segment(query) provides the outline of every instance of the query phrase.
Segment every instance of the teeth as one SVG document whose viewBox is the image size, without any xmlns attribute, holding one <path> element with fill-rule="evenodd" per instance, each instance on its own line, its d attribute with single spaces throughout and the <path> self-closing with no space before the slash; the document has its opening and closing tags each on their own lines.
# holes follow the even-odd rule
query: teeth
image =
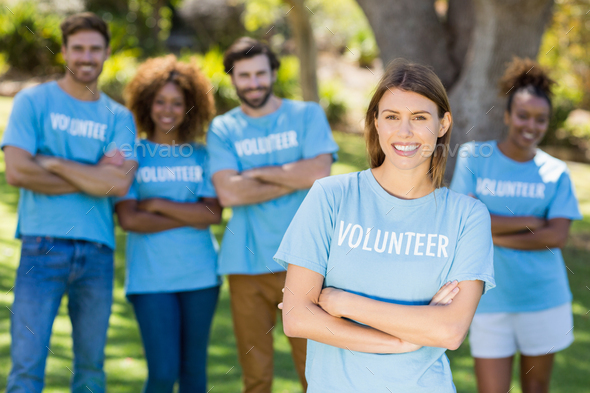
<svg viewBox="0 0 590 393">
<path fill-rule="evenodd" d="M 162 123 L 163 122 L 167 122 L 168 123 L 173 121 L 173 119 L 171 118 L 161 118 Z"/>
<path fill-rule="evenodd" d="M 92 66 L 83 66 L 80 68 L 84 71 L 89 71 L 94 69 L 94 67 Z"/>
<path fill-rule="evenodd" d="M 526 139 L 534 139 L 535 135 L 532 133 L 524 132 L 523 135 Z"/>
<path fill-rule="evenodd" d="M 402 151 L 411 151 L 415 150 L 420 146 L 416 145 L 396 145 L 394 144 L 395 149 Z"/>
</svg>

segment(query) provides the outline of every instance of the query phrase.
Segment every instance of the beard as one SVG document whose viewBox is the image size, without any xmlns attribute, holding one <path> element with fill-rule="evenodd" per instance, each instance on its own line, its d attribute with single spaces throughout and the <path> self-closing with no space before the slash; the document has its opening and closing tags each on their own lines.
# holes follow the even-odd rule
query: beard
<svg viewBox="0 0 590 393">
<path fill-rule="evenodd" d="M 267 87 L 263 86 L 253 89 L 236 89 L 236 93 L 239 98 L 241 102 L 253 109 L 257 109 L 260 108 L 266 104 L 272 93 L 272 85 Z M 261 97 L 256 99 L 250 99 L 246 98 L 246 94 L 252 91 L 261 91 L 265 94 Z"/>
<path fill-rule="evenodd" d="M 102 72 L 103 68 L 102 64 L 88 63 L 79 63 L 72 66 L 68 65 L 69 69 L 66 69 L 66 72 L 77 82 L 81 84 L 90 84 L 96 81 L 99 77 Z M 95 66 L 95 70 L 91 73 L 89 73 L 81 77 L 82 72 L 78 69 L 85 65 L 90 65 Z"/>
</svg>

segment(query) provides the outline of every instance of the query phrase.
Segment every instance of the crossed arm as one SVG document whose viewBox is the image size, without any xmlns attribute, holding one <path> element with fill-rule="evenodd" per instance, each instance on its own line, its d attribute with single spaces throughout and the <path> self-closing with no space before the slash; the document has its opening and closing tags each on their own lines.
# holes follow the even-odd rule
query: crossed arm
<svg viewBox="0 0 590 393">
<path fill-rule="evenodd" d="M 368 353 L 402 353 L 416 350 L 425 345 L 456 349 L 464 339 L 481 295 L 483 284 L 479 281 L 464 281 L 460 283 L 453 282 L 442 287 L 428 306 L 407 306 L 387 303 L 374 300 L 333 288 L 322 288 L 324 277 L 308 269 L 294 265 L 289 265 L 287 275 L 284 298 L 283 313 L 284 332 L 288 336 L 306 338 L 341 348 Z M 341 318 L 345 317 L 362 323 L 366 326 Z"/>
<path fill-rule="evenodd" d="M 188 226 L 204 229 L 210 225 L 219 223 L 221 220 L 221 207 L 216 198 L 203 198 L 198 202 L 177 202 L 159 198 L 151 198 L 139 202 L 136 200 L 125 200 L 116 204 L 115 209 L 119 219 L 119 223 L 124 230 L 140 233 L 153 233 L 181 227 Z"/>
<path fill-rule="evenodd" d="M 56 157 L 40 155 L 34 156 L 22 149 L 12 146 L 6 146 L 4 149 L 6 165 L 6 175 L 8 183 L 14 186 L 28 189 L 37 192 L 50 195 L 56 195 L 80 192 L 99 197 L 110 196 L 124 196 L 130 187 L 135 171 L 136 161 L 125 161 L 119 152 L 115 157 L 107 157 L 96 165 L 84 164 Z"/>
<path fill-rule="evenodd" d="M 493 242 L 498 246 L 522 250 L 544 250 L 547 248 L 563 248 L 567 241 L 571 224 L 571 220 L 564 218 L 555 218 L 548 220 L 534 216 L 504 216 L 491 214 L 491 218 Z M 474 194 L 469 195 L 475 198 Z"/>
<path fill-rule="evenodd" d="M 296 190 L 310 188 L 315 180 L 329 175 L 332 161 L 331 154 L 322 154 L 318 156 L 282 165 L 253 168 L 240 173 L 234 170 L 223 170 L 214 174 L 212 179 L 218 194 L 221 205 L 227 207 L 261 203 L 289 194 Z"/>
</svg>

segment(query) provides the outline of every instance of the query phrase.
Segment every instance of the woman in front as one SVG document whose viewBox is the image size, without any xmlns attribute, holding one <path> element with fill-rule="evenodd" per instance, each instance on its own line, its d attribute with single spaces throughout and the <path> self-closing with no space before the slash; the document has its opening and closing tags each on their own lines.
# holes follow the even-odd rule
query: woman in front
<svg viewBox="0 0 590 393">
<path fill-rule="evenodd" d="M 177 380 L 180 393 L 206 393 L 206 363 L 209 332 L 218 296 L 220 282 L 216 272 L 216 247 L 208 226 L 220 222 L 221 212 L 207 169 L 206 148 L 194 140 L 203 136 L 205 124 L 212 116 L 214 109 L 212 95 L 206 95 L 211 86 L 204 75 L 193 65 L 180 62 L 172 55 L 164 57 L 151 59 L 142 64 L 126 91 L 128 106 L 134 114 L 138 129 L 144 133 L 146 138 L 139 141 L 136 150 L 138 168 L 135 180 L 128 195 L 117 202 L 116 207 L 120 225 L 129 232 L 126 253 L 127 270 L 126 293 L 134 308 L 143 341 L 148 367 L 148 378 L 143 389 L 147 393 L 171 393 Z"/>
<path fill-rule="evenodd" d="M 493 287 L 492 244 L 489 213 L 480 201 L 450 191 L 442 185 L 452 121 L 447 95 L 441 81 L 429 68 L 398 59 L 390 64 L 375 91 L 366 114 L 365 131 L 370 168 L 364 171 L 321 179 L 315 183 L 290 225 L 275 256 L 276 261 L 288 267 L 283 306 L 284 330 L 287 335 L 308 338 L 306 374 L 309 385 L 308 393 L 325 392 L 455 392 L 446 349 L 457 349 L 465 336 L 482 293 Z"/>
<path fill-rule="evenodd" d="M 569 289 L 566 267 L 560 251 L 567 241 L 571 220 L 582 219 L 566 164 L 536 148 L 547 131 L 551 114 L 551 86 L 553 82 L 539 64 L 531 60 L 515 58 L 508 67 L 501 81 L 500 94 L 508 98 L 504 119 L 507 130 L 501 140 L 484 142 L 490 147 L 469 142 L 461 148 L 451 188 L 456 191 L 473 196 L 483 202 L 490 212 L 494 247 L 494 263 L 498 288 L 480 303 L 470 331 L 471 352 L 474 358 L 478 387 L 481 393 L 506 393 L 511 387 L 513 359 L 517 351 L 521 352 L 520 368 L 522 391 L 526 393 L 548 392 L 552 366 L 555 353 L 568 347 L 573 341 L 572 295 Z"/>
</svg>

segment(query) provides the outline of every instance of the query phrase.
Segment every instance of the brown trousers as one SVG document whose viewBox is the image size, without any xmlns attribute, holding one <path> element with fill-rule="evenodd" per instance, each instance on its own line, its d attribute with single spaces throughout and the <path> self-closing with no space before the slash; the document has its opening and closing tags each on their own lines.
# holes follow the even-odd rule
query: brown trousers
<svg viewBox="0 0 590 393">
<path fill-rule="evenodd" d="M 237 343 L 238 355 L 243 372 L 244 393 L 271 393 L 273 374 L 273 339 L 272 332 L 275 327 L 278 310 L 277 306 L 282 300 L 282 289 L 285 284 L 286 272 L 278 272 L 273 274 L 249 275 L 234 274 L 228 276 L 233 324 Z M 289 338 L 295 367 L 305 392 L 307 388 L 305 377 L 306 340 L 299 338 Z"/>
</svg>

